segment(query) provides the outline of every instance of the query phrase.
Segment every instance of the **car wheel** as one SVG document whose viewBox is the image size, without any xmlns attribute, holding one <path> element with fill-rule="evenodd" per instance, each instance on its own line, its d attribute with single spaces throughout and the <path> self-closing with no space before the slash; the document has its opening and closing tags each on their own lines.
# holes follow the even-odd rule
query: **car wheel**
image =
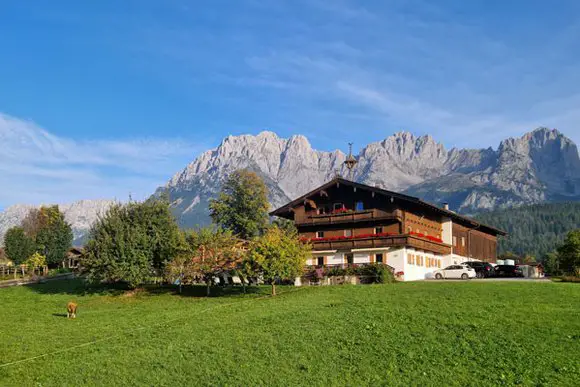
<svg viewBox="0 0 580 387">
<path fill-rule="evenodd" d="M 465 280 L 468 279 L 468 274 L 465 273 L 461 275 L 461 279 Z"/>
<path fill-rule="evenodd" d="M 438 272 L 435 276 L 435 278 L 440 280 L 441 279 L 443 278 L 441 274 L 439 273 Z"/>
</svg>

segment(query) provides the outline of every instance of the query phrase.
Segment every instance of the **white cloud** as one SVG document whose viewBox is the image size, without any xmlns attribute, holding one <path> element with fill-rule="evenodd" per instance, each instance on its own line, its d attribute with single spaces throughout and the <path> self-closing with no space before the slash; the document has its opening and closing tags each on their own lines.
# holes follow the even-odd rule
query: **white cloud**
<svg viewBox="0 0 580 387">
<path fill-rule="evenodd" d="M 34 204 L 42 202 L 51 202 L 62 203 L 74 200 L 94 198 L 111 198 L 126 199 L 130 194 L 139 199 L 149 196 L 157 186 L 161 185 L 174 173 L 185 166 L 202 147 L 177 139 L 133 139 L 124 141 L 118 140 L 85 140 L 81 141 L 57 136 L 31 121 L 21 119 L 0 113 L 0 208 L 22 202 Z"/>
</svg>

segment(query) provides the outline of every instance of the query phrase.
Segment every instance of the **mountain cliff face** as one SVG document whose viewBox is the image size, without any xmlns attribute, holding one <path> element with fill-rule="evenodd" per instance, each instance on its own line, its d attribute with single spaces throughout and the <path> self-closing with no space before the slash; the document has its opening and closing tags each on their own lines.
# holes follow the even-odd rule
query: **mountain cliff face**
<svg viewBox="0 0 580 387">
<path fill-rule="evenodd" d="M 497 149 L 455 149 L 447 150 L 430 136 L 417 137 L 405 132 L 395 134 L 380 142 L 372 143 L 363 148 L 357 157 L 358 161 L 352 179 L 362 183 L 411 194 L 435 203 L 449 202 L 452 209 L 468 213 L 490 209 L 549 201 L 576 200 L 580 199 L 580 161 L 576 145 L 558 131 L 540 128 L 519 138 L 503 140 Z M 304 136 L 294 136 L 288 139 L 283 139 L 270 132 L 263 132 L 256 136 L 229 136 L 215 149 L 207 151 L 174 176 L 165 186 L 158 189 L 156 193 L 168 192 L 175 213 L 182 226 L 188 227 L 209 222 L 207 207 L 209 199 L 213 197 L 228 174 L 239 168 L 249 168 L 263 177 L 270 191 L 270 202 L 274 208 L 311 190 L 329 180 L 337 173 L 348 176 L 342 164 L 346 156 L 341 151 L 327 152 L 314 150 Z"/>
<path fill-rule="evenodd" d="M 580 161 L 576 145 L 558 131 L 540 128 L 519 138 L 510 138 L 501 142 L 497 149 L 446 149 L 430 136 L 417 137 L 405 132 L 395 134 L 382 141 L 369 144 L 356 155 L 358 162 L 351 179 L 362 183 L 414 195 L 436 204 L 448 201 L 452 209 L 466 213 L 474 213 L 478 211 L 536 203 L 580 200 Z M 315 150 L 303 135 L 284 139 L 271 132 L 263 132 L 258 135 L 229 136 L 216 148 L 203 153 L 156 191 L 156 195 L 168 193 L 175 214 L 181 226 L 190 227 L 209 222 L 208 201 L 217 194 L 225 178 L 236 169 L 249 168 L 263 177 L 269 189 L 271 206 L 275 208 L 321 185 L 339 173 L 345 177 L 349 177 L 343 165 L 346 155 L 339 151 L 328 152 Z M 85 200 L 60 206 L 73 230 L 76 244 L 80 244 L 97 216 L 107 210 L 113 202 L 105 200 Z M 32 206 L 15 205 L 0 214 L 0 244 L 6 229 L 20 223 Z"/>
<path fill-rule="evenodd" d="M 115 202 L 110 200 L 82 200 L 75 202 L 59 206 L 60 211 L 64 213 L 65 219 L 71 226 L 74 238 L 73 245 L 82 245 L 89 231 L 92 224 L 100 214 L 102 214 Z M 30 205 L 17 204 L 7 208 L 4 212 L 0 212 L 0 246 L 3 242 L 5 233 L 10 227 L 19 226 L 30 210 L 37 207 Z"/>
</svg>

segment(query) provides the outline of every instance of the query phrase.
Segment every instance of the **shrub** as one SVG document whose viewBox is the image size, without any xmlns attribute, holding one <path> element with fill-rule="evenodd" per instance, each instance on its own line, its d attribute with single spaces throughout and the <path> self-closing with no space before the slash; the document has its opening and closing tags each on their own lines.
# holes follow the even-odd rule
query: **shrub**
<svg viewBox="0 0 580 387">
<path fill-rule="evenodd" d="M 90 238 L 81 262 L 88 279 L 92 282 L 125 282 L 131 287 L 136 287 L 155 279 L 162 271 L 166 262 L 170 261 L 185 248 L 185 242 L 171 213 L 168 202 L 164 200 L 149 200 L 142 203 L 131 202 L 124 205 L 118 204 L 114 205 L 101 217 L 93 225 L 90 232 Z"/>
<path fill-rule="evenodd" d="M 580 277 L 576 276 L 562 276 L 561 278 L 560 276 L 561 282 L 565 282 L 580 283 Z"/>
<path fill-rule="evenodd" d="M 47 262 L 46 257 L 42 255 L 37 252 L 36 252 L 30 256 L 24 263 L 28 268 L 30 270 L 34 273 L 37 268 L 40 268 L 46 266 Z"/>
</svg>

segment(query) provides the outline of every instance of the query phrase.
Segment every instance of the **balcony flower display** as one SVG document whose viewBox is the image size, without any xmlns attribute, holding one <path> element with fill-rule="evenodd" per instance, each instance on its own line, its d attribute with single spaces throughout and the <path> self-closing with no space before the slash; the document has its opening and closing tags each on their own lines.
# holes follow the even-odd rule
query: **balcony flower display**
<svg viewBox="0 0 580 387">
<path fill-rule="evenodd" d="M 431 241 L 439 243 L 443 243 L 442 239 L 441 239 L 437 237 L 426 235 L 425 234 L 411 231 L 410 230 L 409 235 L 417 236 L 423 238 L 425 238 Z"/>
<path fill-rule="evenodd" d="M 343 206 L 344 207 L 337 209 L 335 209 L 330 213 L 335 214 L 340 214 L 350 212 L 352 211 L 350 210 Z"/>
<path fill-rule="evenodd" d="M 309 238 L 303 237 L 299 239 L 303 242 L 318 242 L 337 241 L 359 239 L 370 238 L 387 237 L 397 235 L 399 235 L 395 233 L 391 233 L 386 232 L 382 233 L 368 233 L 350 236 L 334 236 L 318 238 L 318 237 L 313 238 Z M 427 236 L 421 233 L 411 232 L 410 231 L 409 235 L 417 236 L 423 238 L 425 238 L 431 241 L 439 243 L 443 243 L 442 239 L 432 236 Z"/>
</svg>

